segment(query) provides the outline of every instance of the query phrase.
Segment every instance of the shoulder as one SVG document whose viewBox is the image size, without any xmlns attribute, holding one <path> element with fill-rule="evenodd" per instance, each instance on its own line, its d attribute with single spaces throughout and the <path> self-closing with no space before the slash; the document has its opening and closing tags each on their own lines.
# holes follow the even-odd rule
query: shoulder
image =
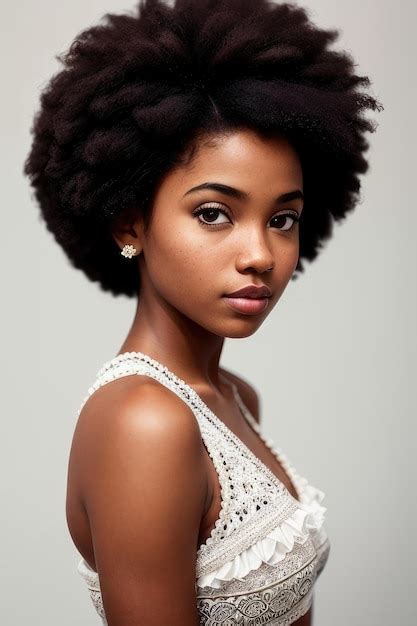
<svg viewBox="0 0 417 626">
<path fill-rule="evenodd" d="M 222 374 L 232 382 L 236 384 L 239 393 L 243 401 L 251 413 L 258 423 L 260 422 L 260 398 L 256 388 L 245 379 L 239 375 L 223 368 L 221 368 Z"/>
<path fill-rule="evenodd" d="M 152 425 L 174 430 L 178 425 L 181 429 L 186 423 L 193 431 L 198 433 L 198 424 L 189 406 L 171 390 L 148 376 L 134 374 L 118 378 L 98 388 L 87 400 L 78 418 L 88 426 L 94 428 L 95 422 L 99 422 L 100 427 L 117 428 L 123 428 L 128 426 L 147 429 Z"/>
<path fill-rule="evenodd" d="M 104 385 L 94 392 L 84 405 L 79 417 L 73 439 L 73 446 L 82 476 L 83 491 L 86 497 L 91 490 L 95 488 L 94 479 L 98 467 L 104 463 L 108 466 L 109 462 L 126 464 L 128 461 L 138 467 L 142 463 L 151 463 L 145 460 L 151 450 L 156 453 L 160 472 L 164 472 L 167 466 L 172 469 L 181 463 L 185 470 L 195 464 L 200 467 L 200 457 L 203 458 L 204 448 L 198 423 L 190 407 L 173 392 L 149 377 L 135 375 L 121 378 Z M 197 472 L 196 477 L 200 476 L 202 481 L 205 476 Z"/>
</svg>

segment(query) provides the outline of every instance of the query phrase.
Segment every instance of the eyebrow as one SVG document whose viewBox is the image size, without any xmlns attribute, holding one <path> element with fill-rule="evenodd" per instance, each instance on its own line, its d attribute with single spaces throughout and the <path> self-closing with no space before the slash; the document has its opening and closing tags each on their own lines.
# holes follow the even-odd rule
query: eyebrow
<svg viewBox="0 0 417 626">
<path fill-rule="evenodd" d="M 210 189 L 224 194 L 242 201 L 250 199 L 250 195 L 246 192 L 224 184 L 212 182 L 207 182 L 189 189 L 184 195 L 184 197 L 191 193 L 206 189 Z M 304 200 L 304 193 L 298 189 L 296 190 L 282 194 L 275 199 L 275 203 L 282 203 L 299 198 Z"/>
</svg>

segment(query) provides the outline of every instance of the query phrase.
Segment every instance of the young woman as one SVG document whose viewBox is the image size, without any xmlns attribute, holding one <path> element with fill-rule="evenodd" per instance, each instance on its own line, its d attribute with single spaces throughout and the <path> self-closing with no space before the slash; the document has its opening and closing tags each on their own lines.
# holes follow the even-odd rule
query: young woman
<svg viewBox="0 0 417 626">
<path fill-rule="evenodd" d="M 316 27 L 301 7 L 258 0 L 179 0 L 172 6 L 157 0 L 144 0 L 132 15 L 107 15 L 103 23 L 81 32 L 62 60 L 64 67 L 45 88 L 33 129 L 33 145 L 25 165 L 46 223 L 74 266 L 111 294 L 137 298 L 136 316 L 118 354 L 104 364 L 80 409 L 69 460 L 66 514 L 71 535 L 82 557 L 77 568 L 86 581 L 98 613 L 109 626 L 312 624 L 313 585 L 325 564 L 331 547 L 324 526 L 323 492 L 300 477 L 280 450 L 259 429 L 259 394 L 246 380 L 219 365 L 225 337 L 251 337 L 274 308 L 288 284 L 331 236 L 333 220 L 341 220 L 357 204 L 360 188 L 359 175 L 367 171 L 365 134 L 376 126 L 362 115 L 366 109 L 381 110 L 383 105 L 361 89 L 371 84 L 367 77 L 355 75 L 353 59 L 346 53 L 328 50 L 338 33 Z"/>
</svg>

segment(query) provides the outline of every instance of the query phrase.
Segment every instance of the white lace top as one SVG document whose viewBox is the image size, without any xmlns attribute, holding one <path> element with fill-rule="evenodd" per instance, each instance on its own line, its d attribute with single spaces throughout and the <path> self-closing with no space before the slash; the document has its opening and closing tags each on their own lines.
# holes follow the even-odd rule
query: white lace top
<svg viewBox="0 0 417 626">
<path fill-rule="evenodd" d="M 287 626 L 306 613 L 311 606 L 314 583 L 327 561 L 330 545 L 323 523 L 326 509 L 321 503 L 325 494 L 299 475 L 279 448 L 275 447 L 272 440 L 264 437 L 258 424 L 243 402 L 235 385 L 233 385 L 234 394 L 243 414 L 260 438 L 274 454 L 295 486 L 299 499 L 295 499 L 284 485 L 260 459 L 214 414 L 193 389 L 162 364 L 142 352 L 126 352 L 114 358 L 102 367 L 79 410 L 97 388 L 119 377 L 134 374 L 150 376 L 169 388 L 189 405 L 199 424 L 203 441 L 216 469 L 221 489 L 221 511 L 209 538 L 198 548 L 196 567 L 196 596 L 201 625 L 225 626 L 240 625 L 250 626 L 269 624 L 277 626 Z M 94 605 L 104 624 L 107 625 L 100 589 L 99 577 L 82 558 L 78 564 L 78 571 L 85 580 Z"/>
</svg>

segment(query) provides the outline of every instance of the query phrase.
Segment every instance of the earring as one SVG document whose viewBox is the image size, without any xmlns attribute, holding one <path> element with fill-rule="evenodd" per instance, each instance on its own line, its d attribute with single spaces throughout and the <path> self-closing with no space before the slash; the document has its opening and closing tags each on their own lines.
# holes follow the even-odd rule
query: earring
<svg viewBox="0 0 417 626">
<path fill-rule="evenodd" d="M 136 248 L 133 245 L 127 244 L 126 243 L 121 251 L 121 255 L 122 255 L 127 258 L 132 258 L 135 254 L 137 252 Z"/>
</svg>

